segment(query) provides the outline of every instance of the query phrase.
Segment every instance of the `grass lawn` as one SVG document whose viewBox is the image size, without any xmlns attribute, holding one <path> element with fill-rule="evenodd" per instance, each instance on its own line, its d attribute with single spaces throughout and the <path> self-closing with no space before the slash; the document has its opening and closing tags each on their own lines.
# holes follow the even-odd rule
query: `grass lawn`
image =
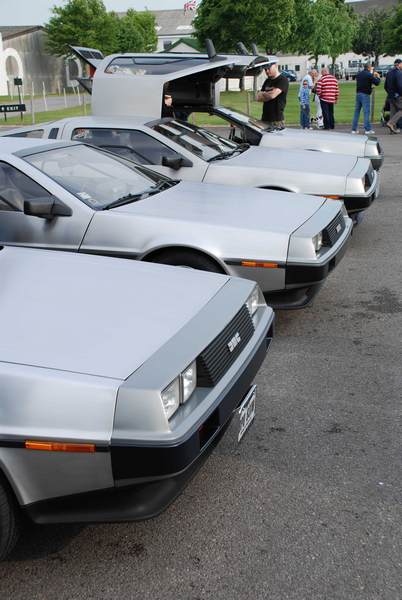
<svg viewBox="0 0 402 600">
<path fill-rule="evenodd" d="M 47 122 L 69 117 L 82 116 L 84 113 L 83 105 L 79 106 L 64 108 L 57 110 L 52 110 L 35 113 L 35 124 Z M 23 113 L 23 121 L 21 121 L 20 115 L 18 112 L 18 116 L 11 116 L 12 113 L 7 113 L 7 121 L 4 120 L 4 115 L 0 115 L 0 125 L 5 125 L 9 126 L 14 125 L 32 125 L 32 117 L 30 113 Z M 88 114 L 90 114 L 90 107 L 88 104 L 86 108 Z"/>
<path fill-rule="evenodd" d="M 338 124 L 351 124 L 354 110 L 356 85 L 353 81 L 340 83 L 340 99 L 335 108 L 335 119 Z M 221 93 L 220 104 L 247 113 L 248 109 L 247 94 L 249 98 L 250 112 L 254 118 L 261 118 L 262 104 L 254 101 L 252 92 L 241 92 L 231 91 Z M 299 105 L 297 96 L 299 88 L 299 83 L 291 83 L 290 85 L 285 113 L 285 117 L 287 125 L 299 125 Z M 83 106 L 77 106 L 57 110 L 35 113 L 36 124 L 68 117 L 83 115 Z M 385 93 L 382 83 L 375 91 L 375 115 L 374 122 L 379 122 L 380 114 L 385 98 Z M 222 120 L 217 117 L 212 117 L 204 113 L 198 113 L 195 118 L 195 123 L 199 125 L 222 125 Z M 5 124 L 4 117 L 0 117 L 0 125 L 21 125 L 20 116 L 9 116 Z M 29 125 L 33 122 L 30 114 L 25 113 L 22 124 Z M 87 104 L 87 114 L 90 114 L 90 106 Z M 311 102 L 313 115 L 314 111 L 313 101 Z M 361 124 L 363 117 L 361 113 Z"/>
<path fill-rule="evenodd" d="M 335 108 L 335 118 L 338 123 L 351 124 L 354 111 L 356 88 L 356 82 L 340 82 L 340 98 Z M 231 92 L 221 92 L 220 104 L 243 112 L 247 112 L 247 94 L 250 94 L 250 112 L 253 117 L 257 118 L 261 118 L 262 108 L 262 104 L 252 100 L 253 96 L 252 92 Z M 299 116 L 300 110 L 297 96 L 299 88 L 299 83 L 291 83 L 290 85 L 285 112 L 285 119 L 287 124 L 292 125 L 299 124 Z M 381 83 L 375 91 L 375 115 L 374 122 L 378 122 L 380 117 L 380 113 L 385 100 L 385 91 Z M 221 119 L 204 115 L 197 115 L 196 124 L 221 124 Z M 313 103 L 311 100 L 312 114 L 314 114 L 314 108 Z M 361 123 L 363 117 L 361 112 Z"/>
</svg>

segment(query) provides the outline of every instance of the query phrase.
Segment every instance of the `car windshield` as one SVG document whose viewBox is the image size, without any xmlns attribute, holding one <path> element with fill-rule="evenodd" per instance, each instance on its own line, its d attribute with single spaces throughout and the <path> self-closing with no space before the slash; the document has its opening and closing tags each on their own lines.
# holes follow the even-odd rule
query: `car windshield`
<svg viewBox="0 0 402 600">
<path fill-rule="evenodd" d="M 237 144 L 210 131 L 196 126 L 189 123 L 175 120 L 165 119 L 152 125 L 153 129 L 164 136 L 172 140 L 189 151 L 207 161 L 219 156 L 226 156 L 227 153 L 231 154 L 237 151 L 242 151 L 242 148 Z"/>
<path fill-rule="evenodd" d="M 96 210 L 100 210 L 138 200 L 175 184 L 175 181 L 138 166 L 131 161 L 85 145 L 79 144 L 66 147 L 52 149 L 23 157 L 26 161 L 43 172 L 90 207 Z"/>
<path fill-rule="evenodd" d="M 228 107 L 219 107 L 219 110 L 216 110 L 216 114 L 219 115 L 230 117 L 239 123 L 247 124 L 248 126 L 252 126 L 256 128 L 260 131 L 266 130 L 266 125 L 261 121 L 254 119 L 245 113 L 239 110 Z"/>
</svg>

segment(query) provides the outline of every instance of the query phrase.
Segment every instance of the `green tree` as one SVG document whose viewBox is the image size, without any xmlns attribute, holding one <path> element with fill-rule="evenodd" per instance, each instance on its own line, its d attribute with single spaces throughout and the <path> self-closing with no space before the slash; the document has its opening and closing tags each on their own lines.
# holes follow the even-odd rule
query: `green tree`
<svg viewBox="0 0 402 600">
<path fill-rule="evenodd" d="M 212 39 L 217 50 L 221 52 L 234 52 L 237 41 L 241 41 L 249 47 L 254 42 L 263 47 L 269 53 L 280 50 L 285 51 L 288 45 L 295 13 L 295 0 L 272 0 L 268 2 L 264 0 L 203 0 L 198 9 L 194 24 L 198 41 L 204 46 L 206 38 Z"/>
<path fill-rule="evenodd" d="M 385 22 L 385 40 L 384 49 L 387 54 L 390 55 L 398 54 L 402 52 L 402 0 L 399 0 L 398 4 Z"/>
<path fill-rule="evenodd" d="M 344 0 L 332 0 L 333 7 L 332 10 L 333 16 L 329 24 L 331 35 L 331 40 L 328 53 L 332 60 L 332 65 L 335 65 L 336 59 L 339 55 L 351 50 L 355 35 L 357 24 L 356 16 L 352 8 L 351 8 L 345 4 Z"/>
<path fill-rule="evenodd" d="M 69 44 L 96 48 L 107 54 L 114 49 L 117 32 L 117 16 L 113 13 L 108 13 L 102 0 L 69 0 L 65 6 L 53 6 L 52 11 L 52 16 L 45 26 L 45 30 L 47 34 L 47 49 L 50 53 L 60 56 L 70 55 Z"/>
<path fill-rule="evenodd" d="M 156 49 L 157 41 L 157 37 L 155 29 L 155 17 L 149 12 L 138 12 L 130 8 L 125 15 L 119 19 L 117 25 L 116 45 L 113 51 L 122 52 L 151 52 Z"/>
<path fill-rule="evenodd" d="M 378 64 L 379 58 L 385 51 L 385 44 L 386 40 L 385 31 L 386 22 L 388 15 L 386 11 L 382 10 L 372 10 L 368 14 L 358 18 L 356 31 L 353 42 L 352 48 L 355 53 L 374 58 L 375 64 Z"/>
<path fill-rule="evenodd" d="M 293 51 L 303 54 L 309 54 L 317 66 L 319 55 L 327 55 L 331 57 L 334 64 L 338 55 L 351 49 L 355 28 L 355 17 L 350 9 L 343 0 L 298 0 L 296 15 L 291 44 Z"/>
</svg>

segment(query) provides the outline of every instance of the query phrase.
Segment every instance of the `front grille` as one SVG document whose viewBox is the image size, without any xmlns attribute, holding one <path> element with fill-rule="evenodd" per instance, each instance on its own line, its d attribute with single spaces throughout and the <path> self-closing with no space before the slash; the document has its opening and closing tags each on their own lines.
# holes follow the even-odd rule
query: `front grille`
<svg viewBox="0 0 402 600">
<path fill-rule="evenodd" d="M 244 304 L 237 314 L 213 341 L 204 350 L 197 358 L 197 385 L 204 387 L 214 387 L 234 362 L 251 338 L 254 332 L 254 325 L 247 307 Z M 230 351 L 229 345 L 233 349 Z"/>
<path fill-rule="evenodd" d="M 341 236 L 346 227 L 344 218 L 342 212 L 339 212 L 336 216 L 323 231 L 323 246 L 333 246 L 336 242 Z"/>
</svg>

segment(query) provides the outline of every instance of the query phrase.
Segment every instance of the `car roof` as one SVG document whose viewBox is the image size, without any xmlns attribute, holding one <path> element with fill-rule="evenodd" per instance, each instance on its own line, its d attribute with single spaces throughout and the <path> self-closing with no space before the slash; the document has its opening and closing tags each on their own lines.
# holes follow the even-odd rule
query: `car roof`
<svg viewBox="0 0 402 600">
<path fill-rule="evenodd" d="M 69 145 L 76 145 L 78 142 L 70 142 L 54 140 L 48 140 L 32 139 L 13 137 L 0 137 L 0 154 L 4 155 L 11 154 L 18 154 L 22 155 L 37 151 L 41 151 L 46 148 L 63 147 Z"/>
</svg>

